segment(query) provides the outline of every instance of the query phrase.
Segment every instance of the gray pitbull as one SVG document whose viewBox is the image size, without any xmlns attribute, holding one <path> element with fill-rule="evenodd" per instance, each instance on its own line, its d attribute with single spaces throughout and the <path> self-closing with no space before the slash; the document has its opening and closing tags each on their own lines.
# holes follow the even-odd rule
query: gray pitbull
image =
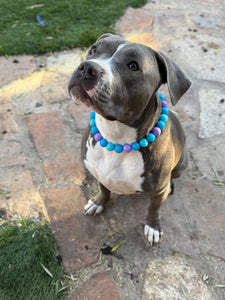
<svg viewBox="0 0 225 300">
<path fill-rule="evenodd" d="M 99 183 L 99 192 L 84 208 L 85 214 L 92 215 L 100 214 L 110 196 L 110 192 L 122 194 L 132 194 L 142 192 L 149 192 L 151 200 L 144 229 L 144 234 L 148 242 L 152 245 L 158 243 L 162 234 L 159 217 L 159 208 L 166 199 L 170 191 L 171 179 L 180 176 L 182 170 L 186 168 L 188 161 L 184 132 L 180 123 L 174 114 L 170 112 L 165 126 L 155 140 L 146 144 L 146 137 L 159 120 L 162 113 L 162 104 L 158 91 L 161 84 L 167 83 L 172 104 L 175 105 L 191 85 L 191 81 L 183 71 L 170 59 L 163 54 L 143 45 L 129 42 L 119 36 L 104 33 L 96 42 L 87 53 L 87 59 L 76 68 L 69 83 L 69 92 L 77 103 L 82 103 L 89 107 L 95 112 L 93 127 L 89 126 L 82 142 L 82 157 L 86 167 Z M 138 143 L 143 138 L 145 144 Z M 94 126 L 94 132 L 90 131 Z"/>
</svg>

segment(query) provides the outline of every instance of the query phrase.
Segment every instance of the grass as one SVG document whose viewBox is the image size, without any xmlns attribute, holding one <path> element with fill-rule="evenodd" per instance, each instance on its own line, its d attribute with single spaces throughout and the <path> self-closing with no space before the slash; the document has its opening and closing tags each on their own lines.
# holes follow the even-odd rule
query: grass
<svg viewBox="0 0 225 300">
<path fill-rule="evenodd" d="M 15 222 L 10 221 L 0 223 L 0 300 L 48 300 L 63 299 L 65 290 L 62 286 L 62 280 L 65 278 L 63 273 L 62 268 L 56 258 L 57 254 L 55 239 L 49 227 L 45 222 L 37 223 L 27 220 L 22 220 Z"/>
<path fill-rule="evenodd" d="M 113 32 L 113 26 L 118 18 L 122 15 L 126 7 L 130 6 L 135 7 L 139 7 L 146 3 L 146 0 L 38 0 L 34 1 L 30 0 L 1 0 L 0 29 L 0 55 L 39 54 L 55 51 L 64 50 L 76 47 L 84 47 L 88 46 L 95 41 L 98 36 L 106 32 Z M 37 14 L 41 14 L 47 27 L 43 27 L 38 23 L 36 18 Z"/>
</svg>

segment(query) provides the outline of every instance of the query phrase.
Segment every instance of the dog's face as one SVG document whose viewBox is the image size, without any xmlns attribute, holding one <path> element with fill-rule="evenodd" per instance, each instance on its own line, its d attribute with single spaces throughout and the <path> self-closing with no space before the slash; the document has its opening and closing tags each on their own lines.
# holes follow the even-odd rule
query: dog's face
<svg viewBox="0 0 225 300">
<path fill-rule="evenodd" d="M 173 82 L 177 80 L 176 73 L 184 75 L 180 69 L 171 61 L 162 54 L 157 53 L 153 50 L 143 45 L 129 42 L 118 36 L 109 34 L 105 34 L 98 39 L 88 52 L 87 59 L 76 68 L 69 83 L 69 91 L 75 100 L 89 106 L 108 120 L 117 120 L 126 124 L 132 123 L 140 117 L 148 104 L 152 96 L 163 82 L 168 82 L 168 77 L 175 77 L 169 81 Z M 181 75 L 180 82 L 174 85 L 182 85 L 182 95 L 186 90 L 187 83 L 181 83 L 186 80 Z M 181 96 L 176 95 L 170 99 L 176 103 Z M 171 88 L 173 93 L 174 87 Z"/>
</svg>

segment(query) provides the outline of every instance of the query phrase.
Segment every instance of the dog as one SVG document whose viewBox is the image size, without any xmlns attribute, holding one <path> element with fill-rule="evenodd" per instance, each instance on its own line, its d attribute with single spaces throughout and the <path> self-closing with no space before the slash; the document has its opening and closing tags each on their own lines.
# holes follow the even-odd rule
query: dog
<svg viewBox="0 0 225 300">
<path fill-rule="evenodd" d="M 82 141 L 82 159 L 86 168 L 97 180 L 99 184 L 99 192 L 84 208 L 84 213 L 88 215 L 96 215 L 102 212 L 106 202 L 110 197 L 110 192 L 122 194 L 131 194 L 143 192 L 148 192 L 150 196 L 150 204 L 144 228 L 144 236 L 151 245 L 158 244 L 163 233 L 160 223 L 159 208 L 166 199 L 170 191 L 171 180 L 180 176 L 181 172 L 187 167 L 188 159 L 185 134 L 179 121 L 173 112 L 168 112 L 167 104 L 162 101 L 163 97 L 158 91 L 161 84 L 167 83 L 169 93 L 172 105 L 175 105 L 190 87 L 192 83 L 188 76 L 167 56 L 144 45 L 130 42 L 119 36 L 110 34 L 104 34 L 97 39 L 88 52 L 86 59 L 76 68 L 71 77 L 68 88 L 70 94 L 76 103 L 85 105 L 93 110 L 91 114 L 92 118 Z M 152 133 L 157 124 L 163 125 L 158 132 Z M 163 118 L 164 123 L 157 123 Z M 167 107 L 163 111 L 162 107 Z"/>
</svg>

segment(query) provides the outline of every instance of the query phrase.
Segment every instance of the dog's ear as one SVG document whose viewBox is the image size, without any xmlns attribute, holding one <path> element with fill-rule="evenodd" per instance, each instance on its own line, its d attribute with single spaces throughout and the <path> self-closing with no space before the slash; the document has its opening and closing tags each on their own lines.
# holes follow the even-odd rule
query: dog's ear
<svg viewBox="0 0 225 300">
<path fill-rule="evenodd" d="M 96 42 L 104 38 L 112 36 L 112 34 L 110 33 L 106 33 L 102 35 L 98 38 Z"/>
<path fill-rule="evenodd" d="M 172 59 L 169 58 L 162 53 L 160 52 L 156 52 L 156 57 L 157 59 L 162 80 L 162 83 L 167 83 L 170 96 L 172 104 L 175 105 L 190 87 L 192 85 L 192 81 L 190 79 L 179 66 L 174 63 Z"/>
</svg>

